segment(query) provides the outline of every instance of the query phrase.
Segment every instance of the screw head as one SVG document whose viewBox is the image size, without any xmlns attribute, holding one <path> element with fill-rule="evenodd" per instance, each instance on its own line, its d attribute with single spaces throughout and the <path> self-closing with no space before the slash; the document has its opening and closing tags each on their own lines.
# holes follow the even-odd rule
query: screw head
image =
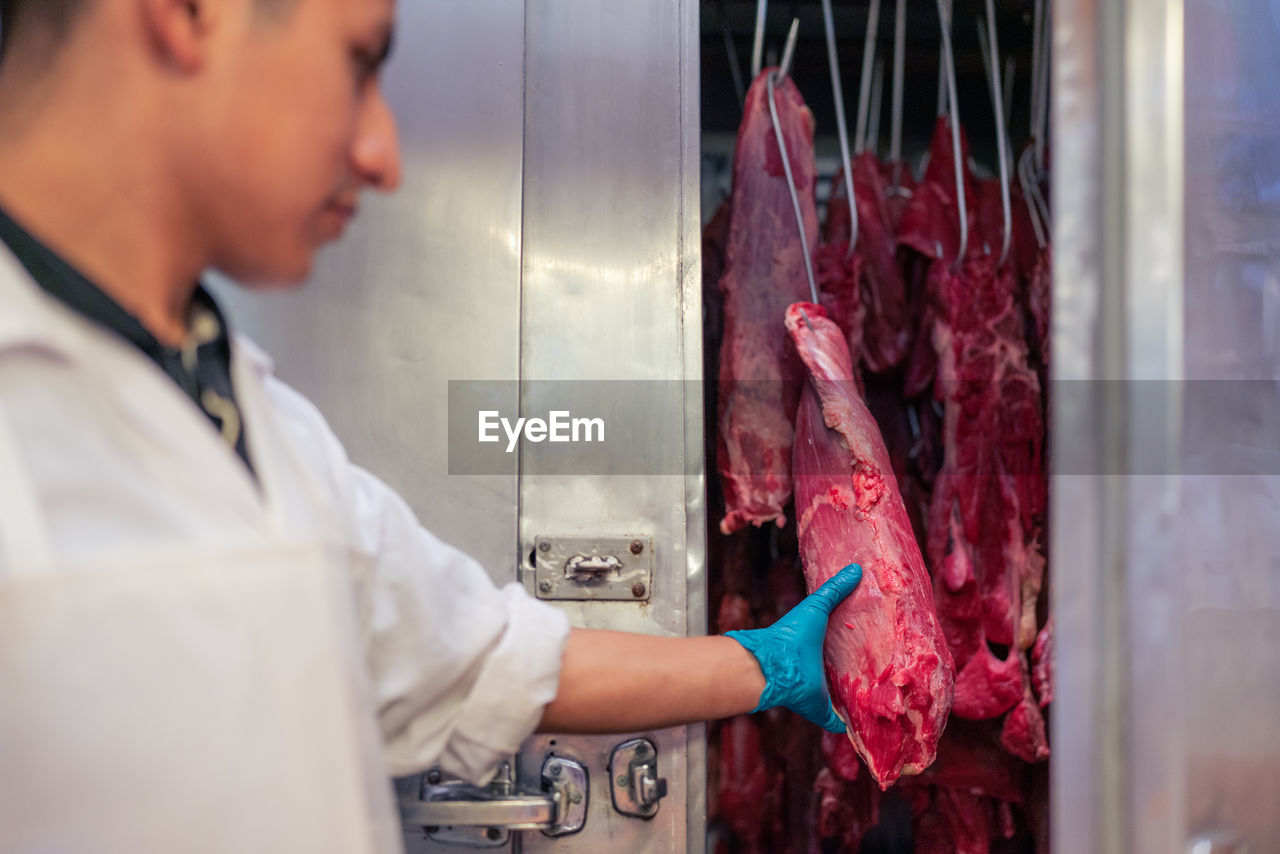
<svg viewBox="0 0 1280 854">
<path fill-rule="evenodd" d="M 631 591 L 634 598 L 643 598 L 646 593 L 646 586 L 642 583 L 637 583 L 632 586 Z"/>
<path fill-rule="evenodd" d="M 615 783 L 618 787 L 623 788 L 627 788 L 630 782 L 629 777 L 625 775 L 620 775 L 616 777 Z"/>
<path fill-rule="evenodd" d="M 496 827 L 489 827 L 486 832 L 488 839 L 493 840 L 498 840 L 501 836 L 501 831 Z"/>
<path fill-rule="evenodd" d="M 547 769 L 547 773 L 552 777 L 560 777 L 563 769 L 559 763 L 550 763 Z"/>
<path fill-rule="evenodd" d="M 634 555 L 638 555 L 642 553 L 644 547 L 642 541 L 638 540 L 633 540 L 630 544 L 630 552 Z"/>
<path fill-rule="evenodd" d="M 637 757 L 646 757 L 648 754 L 648 748 L 646 744 L 642 743 L 637 745 L 635 749 L 635 753 Z"/>
<path fill-rule="evenodd" d="M 547 552 L 551 550 L 551 545 L 550 541 L 544 540 L 538 543 L 538 549 L 543 552 Z"/>
<path fill-rule="evenodd" d="M 541 580 L 538 586 L 540 591 L 544 593 L 549 593 L 552 589 L 552 583 L 548 580 Z"/>
<path fill-rule="evenodd" d="M 427 772 L 426 778 L 428 783 L 434 785 L 439 783 L 442 778 L 441 772 L 437 770 L 431 770 Z"/>
</svg>

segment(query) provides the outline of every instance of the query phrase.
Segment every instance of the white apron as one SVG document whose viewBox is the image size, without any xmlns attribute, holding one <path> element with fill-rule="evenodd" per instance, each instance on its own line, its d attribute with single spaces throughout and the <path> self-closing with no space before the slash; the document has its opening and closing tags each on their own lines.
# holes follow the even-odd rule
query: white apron
<svg viewBox="0 0 1280 854">
<path fill-rule="evenodd" d="M 287 520 L 284 504 L 294 507 L 311 481 L 264 418 L 247 424 L 272 530 L 266 542 L 227 543 L 219 548 L 116 551 L 77 565 L 56 564 L 49 531 L 0 404 L 0 558 L 0 630 L 0 851 L 4 854 L 293 854 L 358 854 L 399 850 L 400 842 L 353 629 L 346 550 Z M 246 413 L 264 413 L 260 384 L 236 378 Z M 323 496 L 311 495 L 315 507 L 325 506 Z"/>
</svg>

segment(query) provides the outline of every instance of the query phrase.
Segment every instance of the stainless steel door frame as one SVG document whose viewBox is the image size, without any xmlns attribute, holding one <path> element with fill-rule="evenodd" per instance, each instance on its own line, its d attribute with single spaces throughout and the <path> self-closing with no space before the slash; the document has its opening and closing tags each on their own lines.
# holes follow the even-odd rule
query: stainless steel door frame
<svg viewBox="0 0 1280 854">
<path fill-rule="evenodd" d="M 1145 382 L 1176 391 L 1181 374 L 1182 271 L 1177 249 L 1182 240 L 1182 56 L 1180 0 L 1129 0 L 1103 4 L 1062 0 L 1053 5 L 1053 169 L 1054 259 L 1052 389 L 1051 567 L 1056 629 L 1056 683 L 1051 725 L 1054 756 L 1052 766 L 1053 850 L 1059 854 L 1120 854 L 1131 851 L 1176 851 L 1180 846 L 1132 847 L 1154 825 L 1146 810 L 1169 807 L 1158 796 L 1172 794 L 1152 766 L 1151 740 L 1174 741 L 1166 730 L 1139 725 L 1172 694 L 1158 638 L 1170 638 L 1171 627 L 1160 623 L 1159 600 L 1166 589 L 1134 534 L 1145 519 L 1177 511 L 1167 492 L 1176 489 L 1176 472 L 1167 468 L 1177 442 L 1177 434 L 1151 426 L 1176 423 L 1169 410 L 1152 413 L 1135 392 Z M 1168 479 L 1132 476 L 1139 444 L 1161 435 Z"/>
</svg>

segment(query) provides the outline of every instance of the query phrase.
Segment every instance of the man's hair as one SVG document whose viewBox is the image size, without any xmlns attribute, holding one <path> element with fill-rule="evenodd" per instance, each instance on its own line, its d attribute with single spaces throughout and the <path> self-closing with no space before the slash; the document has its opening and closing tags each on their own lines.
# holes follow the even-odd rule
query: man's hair
<svg viewBox="0 0 1280 854">
<path fill-rule="evenodd" d="M 62 42 L 76 16 L 86 4 L 84 0 L 0 0 L 0 58 L 8 53 L 14 39 L 25 28 L 37 29 L 56 46 Z"/>
</svg>

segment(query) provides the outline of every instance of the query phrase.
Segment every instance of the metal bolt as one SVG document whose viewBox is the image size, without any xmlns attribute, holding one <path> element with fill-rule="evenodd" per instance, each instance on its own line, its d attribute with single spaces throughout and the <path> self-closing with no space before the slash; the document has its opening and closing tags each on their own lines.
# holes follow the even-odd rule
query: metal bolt
<svg viewBox="0 0 1280 854">
<path fill-rule="evenodd" d="M 563 769 L 559 763 L 550 763 L 546 772 L 552 777 L 560 777 Z"/>
<path fill-rule="evenodd" d="M 643 543 L 639 540 L 633 540 L 630 544 L 630 550 L 633 555 L 638 555 L 642 553 L 643 549 Z"/>
<path fill-rule="evenodd" d="M 497 841 L 501 836 L 501 832 L 499 828 L 495 827 L 489 827 L 486 832 L 488 839 Z"/>
<path fill-rule="evenodd" d="M 632 586 L 631 590 L 633 597 L 640 598 L 644 598 L 647 589 L 643 583 L 637 583 Z"/>
<path fill-rule="evenodd" d="M 547 552 L 551 550 L 551 545 L 550 541 L 544 540 L 538 543 L 538 549 L 543 552 Z"/>
<path fill-rule="evenodd" d="M 547 580 L 540 581 L 538 586 L 540 591 L 544 593 L 549 593 L 552 589 L 552 585 L 551 581 Z"/>
<path fill-rule="evenodd" d="M 436 770 L 432 770 L 427 772 L 426 778 L 428 783 L 434 785 L 440 783 L 442 776 L 440 771 Z"/>
<path fill-rule="evenodd" d="M 637 745 L 635 749 L 635 755 L 642 758 L 648 756 L 648 748 L 646 744 L 642 743 Z"/>
<path fill-rule="evenodd" d="M 621 788 L 625 788 L 629 787 L 629 777 L 625 775 L 619 775 L 615 781 L 617 786 Z"/>
<path fill-rule="evenodd" d="M 571 793 L 569 799 L 572 804 L 579 804 L 583 802 L 583 795 L 577 791 Z"/>
</svg>

